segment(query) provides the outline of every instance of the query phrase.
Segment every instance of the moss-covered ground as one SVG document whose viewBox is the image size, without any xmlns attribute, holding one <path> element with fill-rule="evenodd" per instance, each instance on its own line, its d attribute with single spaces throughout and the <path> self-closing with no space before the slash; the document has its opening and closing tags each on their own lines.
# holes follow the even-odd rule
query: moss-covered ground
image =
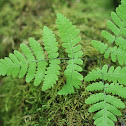
<svg viewBox="0 0 126 126">
<path fill-rule="evenodd" d="M 111 11 L 116 10 L 113 1 L 114 0 L 52 0 L 0 0 L 0 59 L 6 56 L 15 49 L 20 50 L 19 45 L 22 43 L 28 43 L 28 38 L 32 36 L 42 44 L 42 30 L 44 25 L 48 26 L 53 30 L 56 35 L 59 46 L 60 57 L 66 57 L 64 50 L 61 46 L 61 42 L 59 38 L 55 22 L 56 22 L 56 14 L 59 12 L 69 18 L 78 29 L 80 29 L 80 34 L 82 38 L 80 44 L 82 45 L 85 58 L 96 58 L 100 56 L 98 52 L 91 46 L 91 40 L 94 39 L 101 40 L 105 41 L 100 33 L 102 29 L 107 29 L 106 25 L 106 21 L 110 18 Z M 41 91 L 41 86 L 35 87 L 32 82 L 27 84 L 23 79 L 14 78 L 10 77 L 1 77 L 0 80 L 0 126 L 93 126 L 92 114 L 87 111 L 89 106 L 85 104 L 85 99 L 91 94 L 84 89 L 88 84 L 84 82 L 80 88 L 74 94 L 66 96 L 58 96 L 56 91 L 60 90 L 65 80 L 63 76 L 63 72 L 66 66 L 66 61 L 62 61 L 61 68 L 61 75 L 57 84 L 51 89 L 44 92 Z M 89 70 L 91 70 L 99 65 L 98 60 L 84 60 L 83 70 L 85 70 L 81 73 L 85 76 Z M 126 116 L 118 117 L 118 122 L 117 126 L 121 126 L 122 121 L 126 120 Z M 103 57 L 102 63 L 112 64 L 110 60 L 106 60 L 105 61 Z M 126 113 L 126 109 L 121 112 Z M 116 63 L 112 65 L 117 65 Z"/>
</svg>

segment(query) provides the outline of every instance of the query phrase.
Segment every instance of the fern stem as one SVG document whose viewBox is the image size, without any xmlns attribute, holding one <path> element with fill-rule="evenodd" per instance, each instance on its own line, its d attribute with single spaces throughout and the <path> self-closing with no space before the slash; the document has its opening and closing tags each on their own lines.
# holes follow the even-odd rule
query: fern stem
<svg viewBox="0 0 126 126">
<path fill-rule="evenodd" d="M 51 58 L 53 59 L 49 58 L 51 59 L 38 60 L 35 60 L 23 63 L 22 64 L 28 64 L 33 62 L 46 61 L 57 59 L 65 60 L 74 59 L 80 59 L 85 60 L 83 59 L 94 60 L 98 60 L 100 58 Z M 17 65 L 11 65 L 15 67 L 16 66 L 21 66 L 21 64 L 15 64 Z"/>
</svg>

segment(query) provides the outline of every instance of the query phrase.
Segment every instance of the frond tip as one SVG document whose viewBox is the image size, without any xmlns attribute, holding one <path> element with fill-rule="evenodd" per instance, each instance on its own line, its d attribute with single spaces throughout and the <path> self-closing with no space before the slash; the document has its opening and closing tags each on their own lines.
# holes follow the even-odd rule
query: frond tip
<svg viewBox="0 0 126 126">
<path fill-rule="evenodd" d="M 109 95 L 111 94 L 114 95 L 118 95 L 119 97 L 126 98 L 126 87 L 124 87 L 126 84 L 125 76 L 126 74 L 126 69 L 125 67 L 121 69 L 121 67 L 117 67 L 115 70 L 113 66 L 111 66 L 108 70 L 108 66 L 106 65 L 104 65 L 101 69 L 97 68 L 96 70 L 92 70 L 84 79 L 86 81 L 97 81 L 95 80 L 99 79 L 103 80 L 99 82 L 94 82 L 88 86 L 87 85 L 87 90 L 92 92 L 97 91 L 103 91 L 103 93 L 98 93 L 90 95 L 91 96 L 87 98 L 85 102 L 87 104 L 94 104 L 89 107 L 89 112 L 96 112 L 96 113 L 93 118 L 95 120 L 94 123 L 95 125 L 99 126 L 103 125 L 104 126 L 108 125 L 109 126 L 114 126 L 114 121 L 117 121 L 116 116 L 116 115 L 119 116 L 121 115 L 121 111 L 117 109 L 120 108 L 125 108 L 125 104 L 121 101 L 121 99 L 114 96 Z M 105 81 L 108 81 L 113 83 L 105 83 Z M 120 83 L 117 83 L 118 82 Z M 121 85 L 122 84 L 124 85 Z"/>
</svg>

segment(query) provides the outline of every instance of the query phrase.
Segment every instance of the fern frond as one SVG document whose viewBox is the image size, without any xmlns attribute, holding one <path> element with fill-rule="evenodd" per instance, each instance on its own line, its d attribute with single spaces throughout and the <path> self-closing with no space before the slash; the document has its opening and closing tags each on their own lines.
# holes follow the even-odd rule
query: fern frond
<svg viewBox="0 0 126 126">
<path fill-rule="evenodd" d="M 125 64 L 126 64 L 126 37 L 125 39 L 126 35 L 126 9 L 125 4 L 126 2 L 124 1 L 122 1 L 122 4 L 116 9 L 116 13 L 114 12 L 111 13 L 111 15 L 112 21 L 108 20 L 107 23 L 107 25 L 110 31 L 114 33 L 112 34 L 107 31 L 103 30 L 102 32 L 102 36 L 111 44 L 115 42 L 116 46 L 112 47 L 109 46 L 111 45 L 106 44 L 101 43 L 103 42 L 95 41 L 93 39 L 92 44 L 98 51 L 100 51 L 101 54 L 104 54 L 104 57 L 107 58 L 110 56 L 111 56 L 112 61 L 115 62 L 118 60 L 118 61 L 120 65 Z"/>
<path fill-rule="evenodd" d="M 45 77 L 43 84 L 42 90 L 44 91 L 50 88 L 55 84 L 57 83 L 55 82 L 59 79 L 58 78 L 60 67 L 59 68 L 60 60 L 58 59 L 56 59 L 59 55 L 58 51 L 57 53 L 58 49 L 58 43 L 56 42 L 55 35 L 53 33 L 48 27 L 44 26 L 43 31 L 43 41 L 45 46 L 45 50 L 46 50 L 48 54 L 48 58 L 50 59 L 49 62 L 50 63 L 48 68 L 47 69 Z"/>
<path fill-rule="evenodd" d="M 35 78 L 34 83 L 36 86 L 40 84 L 45 74 L 45 71 L 47 63 L 44 61 L 44 57 L 43 53 L 42 48 L 38 42 L 32 38 L 29 39 L 30 49 L 27 45 L 23 44 L 20 45 L 21 51 L 22 49 L 23 54 L 18 51 L 14 50 L 14 54 L 10 53 L 9 55 L 9 59 L 8 57 L 4 57 L 6 58 L 0 60 L 0 66 L 1 72 L 0 74 L 4 76 L 7 74 L 7 76 L 13 75 L 11 76 L 15 77 L 18 76 L 20 78 L 24 77 L 26 74 L 26 82 L 29 82 Z M 37 66 L 37 70 L 36 68 Z"/>
<path fill-rule="evenodd" d="M 83 80 L 83 76 L 79 73 L 80 71 L 81 73 L 82 69 L 79 65 L 82 65 L 83 63 L 84 62 L 80 59 L 79 58 L 84 54 L 82 53 L 84 52 L 80 51 L 82 47 L 80 46 L 82 45 L 76 45 L 80 42 L 81 38 L 77 35 L 79 35 L 80 31 L 73 25 L 72 24 L 68 19 L 61 14 L 57 14 L 57 19 L 56 24 L 59 26 L 57 26 L 59 30 L 59 36 L 61 37 L 61 41 L 64 42 L 62 45 L 65 49 L 66 53 L 68 53 L 68 57 L 71 58 L 68 62 L 68 65 L 64 73 L 66 77 L 66 85 L 64 85 L 64 87 L 57 93 L 60 95 L 64 94 L 65 95 L 69 94 L 74 93 L 74 89 L 73 87 L 77 88 L 78 90 L 79 86 L 80 84 L 81 86 L 81 81 Z"/>
</svg>

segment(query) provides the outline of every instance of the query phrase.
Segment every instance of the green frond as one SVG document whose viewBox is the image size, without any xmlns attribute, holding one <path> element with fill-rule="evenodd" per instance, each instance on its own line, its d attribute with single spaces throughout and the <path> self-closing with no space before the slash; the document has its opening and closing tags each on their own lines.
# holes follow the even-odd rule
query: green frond
<svg viewBox="0 0 126 126">
<path fill-rule="evenodd" d="M 43 84 L 42 90 L 44 91 L 50 88 L 55 84 L 56 84 L 56 82 L 58 79 L 59 72 L 60 68 L 59 63 L 60 65 L 60 61 L 59 59 L 55 59 L 59 56 L 58 49 L 58 43 L 56 41 L 55 35 L 53 33 L 48 27 L 44 26 L 43 31 L 43 40 L 45 48 L 45 50 L 46 50 L 48 54 L 48 58 L 50 59 L 49 62 L 50 63 L 48 68 L 47 69 L 45 77 Z"/>
<path fill-rule="evenodd" d="M 110 82 L 117 83 L 117 81 L 121 84 L 126 85 L 126 74 L 125 76 L 126 71 L 126 67 L 125 67 L 121 69 L 121 67 L 117 67 L 114 71 L 114 67 L 112 65 L 108 70 L 108 66 L 106 65 L 105 64 L 102 68 L 102 69 L 97 68 L 96 70 L 93 70 L 90 72 L 89 73 L 84 79 L 86 81 L 93 81 L 94 79 L 94 81 L 98 79 L 102 79 L 107 80 Z"/>
<path fill-rule="evenodd" d="M 93 118 L 95 120 L 94 123 L 97 126 L 114 126 L 114 121 L 117 121 L 115 115 L 120 116 L 121 112 L 116 108 L 125 108 L 125 104 L 120 99 L 116 97 L 110 95 L 118 95 L 119 97 L 126 98 L 126 87 L 124 87 L 126 84 L 126 67 L 122 68 L 120 66 L 114 69 L 112 65 L 109 69 L 107 65 L 104 65 L 101 69 L 97 68 L 96 70 L 92 70 L 84 79 L 86 81 L 94 81 L 99 80 L 103 80 L 99 82 L 95 82 L 89 85 L 86 89 L 89 91 L 103 91 L 103 93 L 92 94 L 91 96 L 86 99 L 85 103 L 88 104 L 94 104 L 89 108 L 89 112 L 96 112 L 96 113 Z M 126 38 L 125 40 L 126 34 L 126 1 L 122 0 L 121 3 L 122 3 L 116 10 L 116 12 L 112 12 L 111 15 L 112 21 L 108 20 L 107 23 L 108 28 L 112 32 L 110 32 L 103 30 L 102 32 L 102 36 L 111 44 L 105 44 L 99 41 L 94 40 L 91 42 L 94 48 L 95 48 L 102 54 L 103 54 L 106 59 L 110 57 L 113 62 L 114 62 L 118 61 L 120 65 L 126 64 Z M 111 46 L 115 41 L 116 46 L 112 47 Z M 114 82 L 112 83 L 105 83 L 105 81 Z"/>
<path fill-rule="evenodd" d="M 110 31 L 114 33 L 112 34 L 109 32 L 104 30 L 102 31 L 102 35 L 112 46 L 112 42 L 113 44 L 115 41 L 116 46 L 112 47 L 110 47 L 110 45 L 102 43 L 103 42 L 93 40 L 92 43 L 93 47 L 97 49 L 102 55 L 103 53 L 105 58 L 109 58 L 110 55 L 113 62 L 116 62 L 117 61 L 117 59 L 120 65 L 126 64 L 126 37 L 125 39 L 126 35 L 126 12 L 125 1 L 122 1 L 122 4 L 120 5 L 119 6 L 116 10 L 116 12 L 112 12 L 111 15 L 112 21 L 108 20 L 107 23 L 107 25 Z"/>
<path fill-rule="evenodd" d="M 96 81 L 94 80 L 99 79 L 103 80 L 99 82 L 95 82 L 89 85 L 86 89 L 89 91 L 103 91 L 103 93 L 99 93 L 90 95 L 85 101 L 86 104 L 94 104 L 89 108 L 89 112 L 96 112 L 96 113 L 93 118 L 95 120 L 94 123 L 96 126 L 100 126 L 102 125 L 106 126 L 107 125 L 112 126 L 112 125 L 114 126 L 114 121 L 117 121 L 115 115 L 119 116 L 121 115 L 121 111 L 116 108 L 125 108 L 125 104 L 120 99 L 115 96 L 111 96 L 110 94 L 114 95 L 118 95 L 119 97 L 126 98 L 126 87 L 124 87 L 122 86 L 125 85 L 126 85 L 126 79 L 125 81 L 126 76 L 125 75 L 126 71 L 126 67 L 122 68 L 120 66 L 115 69 L 114 68 L 112 65 L 108 70 L 108 66 L 106 65 L 104 65 L 101 69 L 97 68 L 96 70 L 92 70 L 84 79 L 86 81 Z M 114 82 L 112 83 L 105 83 L 105 81 Z M 119 84 L 123 84 L 123 85 L 121 85 Z M 120 83 L 117 83 L 118 82 Z"/>
<path fill-rule="evenodd" d="M 57 14 L 57 19 L 56 23 L 59 30 L 59 36 L 61 37 L 61 41 L 64 42 L 62 45 L 66 50 L 65 50 L 68 55 L 69 59 L 70 58 L 72 59 L 68 60 L 68 65 L 64 73 L 66 78 L 66 85 L 64 85 L 64 87 L 57 93 L 60 95 L 64 94 L 65 95 L 69 94 L 74 93 L 74 91 L 73 87 L 77 88 L 78 90 L 79 86 L 80 84 L 81 86 L 81 81 L 83 80 L 83 76 L 79 73 L 80 71 L 81 73 L 82 69 L 79 65 L 82 65 L 83 63 L 84 62 L 80 59 L 83 54 L 83 52 L 81 50 L 82 46 L 78 44 L 80 42 L 81 38 L 78 36 L 80 32 L 68 19 L 61 14 Z"/>
</svg>

